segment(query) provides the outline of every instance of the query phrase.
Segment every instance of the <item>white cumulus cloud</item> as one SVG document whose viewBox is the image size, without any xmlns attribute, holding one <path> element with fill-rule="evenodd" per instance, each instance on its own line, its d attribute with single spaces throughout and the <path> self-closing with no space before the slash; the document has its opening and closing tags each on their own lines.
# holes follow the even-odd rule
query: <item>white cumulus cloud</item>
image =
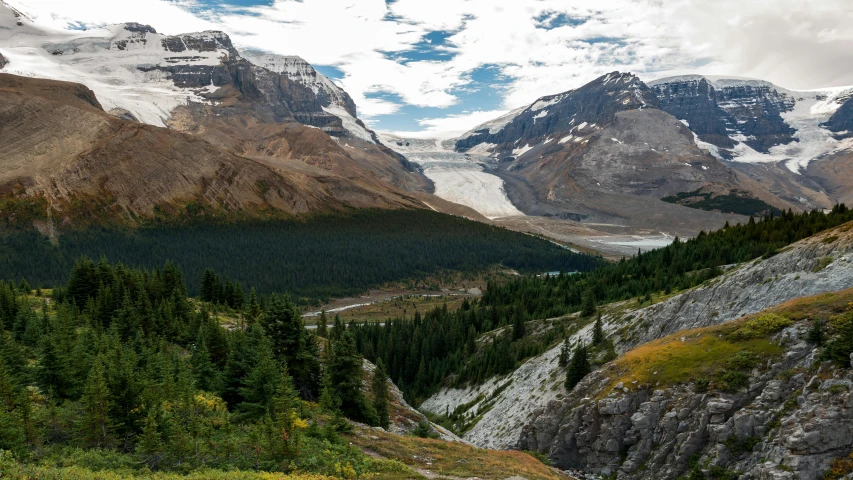
<svg viewBox="0 0 853 480">
<path fill-rule="evenodd" d="M 488 64 L 510 83 L 502 87 L 502 109 L 508 110 L 531 102 L 540 97 L 574 88 L 604 73 L 616 70 L 635 72 L 646 80 L 683 72 L 756 77 L 787 87 L 802 89 L 853 84 L 853 28 L 853 3 L 849 0 L 781 0 L 765 1 L 719 0 L 455 0 L 397 0 L 388 4 L 383 0 L 277 0 L 270 5 L 247 7 L 211 7 L 194 0 L 135 0 L 127 3 L 110 0 L 7 0 L 45 21 L 61 28 L 131 21 L 150 24 L 165 34 L 216 28 L 229 33 L 237 45 L 290 55 L 300 55 L 311 63 L 336 67 L 345 74 L 339 83 L 351 94 L 366 120 L 397 113 L 402 106 L 449 108 L 459 104 L 474 71 Z M 474 122 L 490 112 L 453 113 L 442 118 L 417 119 L 426 132 L 438 133 L 459 130 L 463 121 Z M 432 56 L 422 51 L 429 32 L 446 32 L 445 44 L 428 47 L 451 56 Z M 402 60 L 417 50 L 421 53 L 408 61 Z"/>
</svg>

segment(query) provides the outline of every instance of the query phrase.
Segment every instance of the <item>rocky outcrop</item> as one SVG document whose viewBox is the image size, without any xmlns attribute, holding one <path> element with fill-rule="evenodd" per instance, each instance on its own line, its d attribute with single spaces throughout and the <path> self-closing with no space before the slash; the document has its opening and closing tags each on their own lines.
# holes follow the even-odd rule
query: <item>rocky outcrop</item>
<svg viewBox="0 0 853 480">
<path fill-rule="evenodd" d="M 1 53 L 0 56 L 0 69 L 4 68 L 9 62 Z"/>
<path fill-rule="evenodd" d="M 853 95 L 847 95 L 846 98 L 839 99 L 841 104 L 840 106 L 825 123 L 821 124 L 822 127 L 826 128 L 834 133 L 834 137 L 839 140 L 845 138 L 853 137 Z M 1 66 L 3 61 L 0 61 Z"/>
<path fill-rule="evenodd" d="M 461 438 L 439 425 L 432 424 L 424 414 L 413 408 L 407 403 L 401 390 L 388 378 L 387 382 L 389 394 L 389 416 L 390 424 L 386 431 L 399 435 L 410 435 L 420 424 L 425 423 L 430 425 L 440 438 L 447 441 L 464 442 Z M 363 360 L 363 366 L 364 376 L 362 382 L 362 390 L 367 397 L 373 396 L 371 387 L 376 366 L 367 360 Z"/>
<path fill-rule="evenodd" d="M 750 376 L 748 388 L 738 393 L 701 393 L 688 386 L 655 389 L 649 386 L 629 389 L 620 385 L 610 390 L 607 368 L 590 376 L 562 401 L 553 402 L 534 414 L 534 419 L 522 434 L 519 448 L 545 452 L 559 467 L 598 473 L 621 479 L 674 479 L 686 474 L 695 464 L 718 475 L 724 472 L 746 479 L 820 479 L 832 459 L 847 455 L 853 447 L 853 374 L 848 370 L 834 367 L 829 364 L 815 365 L 814 347 L 803 340 L 809 322 L 801 322 L 780 333 L 775 340 L 786 346 L 786 353 L 778 362 L 756 368 Z"/>
<path fill-rule="evenodd" d="M 618 323 L 626 325 L 647 325 L 642 328 L 626 327 L 617 342 L 622 351 L 681 330 L 720 324 L 757 312 L 799 297 L 842 290 L 853 287 L 853 233 L 848 224 L 806 239 L 767 259 L 759 259 L 730 269 L 725 273 L 701 286 L 657 304 L 622 315 Z"/>
<path fill-rule="evenodd" d="M 326 77 L 315 70 L 310 64 L 300 57 L 296 56 L 286 56 L 248 51 L 250 52 L 242 52 L 242 56 L 254 64 L 273 72 L 287 76 L 291 80 L 307 87 L 312 90 L 317 97 L 320 104 L 325 107 L 336 105 L 341 107 L 353 118 L 357 117 L 356 106 L 350 95 Z"/>
</svg>

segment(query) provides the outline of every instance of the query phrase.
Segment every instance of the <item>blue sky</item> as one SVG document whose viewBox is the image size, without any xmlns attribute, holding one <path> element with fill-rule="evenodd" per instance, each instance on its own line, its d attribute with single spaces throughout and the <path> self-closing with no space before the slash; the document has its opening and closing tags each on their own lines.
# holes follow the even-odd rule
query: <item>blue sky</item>
<svg viewBox="0 0 853 480">
<path fill-rule="evenodd" d="M 424 136 L 451 136 L 543 96 L 577 87 L 598 76 L 614 70 L 631 71 L 645 79 L 687 73 L 746 76 L 770 80 L 784 87 L 802 89 L 853 84 L 853 28 L 853 3 L 848 0 L 775 0 L 771 1 L 707 0 L 206 0 L 74 0 L 6 0 L 64 26 L 93 26 L 130 21 L 150 24 L 160 32 L 173 34 L 208 29 L 224 30 L 238 46 L 287 55 L 299 55 L 345 88 L 356 101 L 360 116 L 374 129 Z"/>
</svg>

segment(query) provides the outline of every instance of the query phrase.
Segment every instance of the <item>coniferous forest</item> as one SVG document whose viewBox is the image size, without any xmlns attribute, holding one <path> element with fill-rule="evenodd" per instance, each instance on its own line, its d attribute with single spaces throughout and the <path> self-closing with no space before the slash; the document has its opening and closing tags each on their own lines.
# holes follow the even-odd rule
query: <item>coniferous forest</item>
<svg viewBox="0 0 853 480">
<path fill-rule="evenodd" d="M 199 282 L 207 268 L 241 285 L 254 287 L 259 294 L 288 292 L 297 302 L 324 300 L 356 294 L 391 281 L 414 279 L 443 270 L 478 271 L 497 264 L 528 273 L 551 271 L 588 271 L 603 263 L 600 258 L 571 252 L 542 239 L 473 221 L 423 210 L 394 211 L 361 211 L 338 215 L 318 216 L 303 220 L 272 220 L 261 222 L 174 225 L 170 224 L 154 225 L 130 231 L 111 229 L 93 229 L 61 233 L 56 246 L 35 231 L 0 237 L 0 270 L 6 278 L 25 279 L 34 286 L 57 285 L 66 280 L 68 271 L 77 259 L 84 255 L 95 259 L 105 256 L 108 260 L 138 267 L 153 268 L 170 259 L 187 275 L 189 294 L 199 295 Z"/>
<path fill-rule="evenodd" d="M 235 325 L 224 325 L 210 315 L 207 304 L 187 297 L 184 274 L 172 264 L 146 271 L 107 263 L 82 260 L 72 268 L 67 284 L 50 292 L 32 290 L 24 283 L 0 282 L 0 451 L 7 450 L 19 458 L 50 463 L 54 461 L 114 470 L 140 469 L 186 472 L 201 468 L 315 472 L 349 478 L 394 467 L 367 458 L 340 437 L 351 428 L 344 417 L 373 425 L 388 425 L 388 388 L 380 368 L 375 373 L 370 398 L 361 390 L 362 360 L 349 333 L 341 330 L 331 342 L 306 330 L 298 310 L 288 297 L 272 296 L 263 308 L 251 293 Z"/>
</svg>

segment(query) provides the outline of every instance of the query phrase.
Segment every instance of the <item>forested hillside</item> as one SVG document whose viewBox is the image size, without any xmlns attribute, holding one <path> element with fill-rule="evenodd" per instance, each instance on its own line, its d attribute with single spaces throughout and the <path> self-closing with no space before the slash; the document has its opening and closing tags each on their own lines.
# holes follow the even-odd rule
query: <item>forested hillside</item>
<svg viewBox="0 0 853 480">
<path fill-rule="evenodd" d="M 581 275 L 564 275 L 556 277 L 528 277 L 501 285 L 490 285 L 482 297 L 483 305 L 500 310 L 518 310 L 533 318 L 546 318 L 580 310 L 586 305 L 587 310 L 596 304 L 646 296 L 654 292 L 668 293 L 693 287 L 721 274 L 721 267 L 775 254 L 779 249 L 819 232 L 853 220 L 853 212 L 840 203 L 828 213 L 814 211 L 796 214 L 789 211 L 777 217 L 769 216 L 757 221 L 751 220 L 745 225 L 728 226 L 710 233 L 701 232 L 698 236 L 687 241 L 676 240 L 668 247 L 641 253 L 635 256 Z"/>
<path fill-rule="evenodd" d="M 256 288 L 259 294 L 289 293 L 298 301 L 315 301 L 356 294 L 387 282 L 421 277 L 442 270 L 475 271 L 499 264 L 528 273 L 548 271 L 588 271 L 603 263 L 600 258 L 571 252 L 541 239 L 457 217 L 422 210 L 360 211 L 344 215 L 317 216 L 302 220 L 229 223 L 158 224 L 134 230 L 93 229 L 63 233 L 55 246 L 37 232 L 11 234 L 0 238 L 0 270 L 6 278 L 25 279 L 34 286 L 60 285 L 75 261 L 83 255 L 150 269 L 171 260 L 186 273 L 189 293 L 195 296 L 204 271 L 209 268 L 233 281 Z"/>
<path fill-rule="evenodd" d="M 70 274 L 68 286 L 50 291 L 31 291 L 28 285 L 0 281 L 0 451 L 7 450 L 19 461 L 134 471 L 142 468 L 185 473 L 200 468 L 314 472 L 348 478 L 388 470 L 406 473 L 401 465 L 369 459 L 340 436 L 351 429 L 344 416 L 373 425 L 388 425 L 388 387 L 383 373 L 376 373 L 369 397 L 361 390 L 362 360 L 349 333 L 341 331 L 331 343 L 307 331 L 295 306 L 288 298 L 273 296 L 263 310 L 252 295 L 240 315 L 232 313 L 239 323 L 226 329 L 208 313 L 207 306 L 187 297 L 183 273 L 172 264 L 148 272 L 102 262 L 79 262 Z"/>
<path fill-rule="evenodd" d="M 521 361 L 547 350 L 565 334 L 559 328 L 545 334 L 530 338 L 527 324 L 529 320 L 551 318 L 579 311 L 586 322 L 592 322 L 597 305 L 633 298 L 642 303 L 651 302 L 651 294 L 667 294 L 696 286 L 720 274 L 723 266 L 772 255 L 784 247 L 818 232 L 853 220 L 853 212 L 841 204 L 828 213 L 815 211 L 801 214 L 786 213 L 779 217 L 770 217 L 700 235 L 685 242 L 677 240 L 670 246 L 649 252 L 581 274 L 552 276 L 528 276 L 500 285 L 491 282 L 480 300 L 466 303 L 458 310 L 436 309 L 423 315 L 416 313 L 414 317 L 391 319 L 384 326 L 364 324 L 353 327 L 360 352 L 373 361 L 382 358 L 391 377 L 416 404 L 447 382 L 457 387 L 468 382 L 478 383 L 494 375 L 507 373 L 515 369 Z M 484 341 L 478 341 L 481 335 L 501 327 L 508 327 Z"/>
</svg>

